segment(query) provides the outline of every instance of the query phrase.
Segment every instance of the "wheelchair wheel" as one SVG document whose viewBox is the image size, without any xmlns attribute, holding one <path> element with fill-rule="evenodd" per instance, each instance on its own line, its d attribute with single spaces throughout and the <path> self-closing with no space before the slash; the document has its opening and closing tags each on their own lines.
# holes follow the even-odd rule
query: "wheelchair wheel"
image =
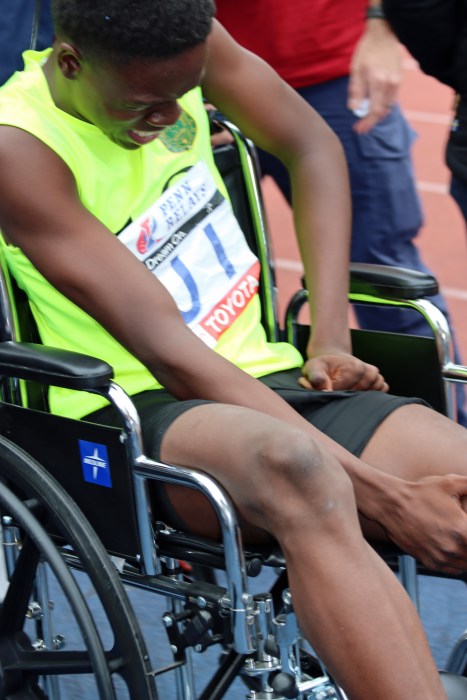
<svg viewBox="0 0 467 700">
<path fill-rule="evenodd" d="M 45 698 L 52 700 L 68 697 L 68 691 L 61 695 L 61 684 L 67 680 L 88 679 L 96 689 L 92 695 L 100 700 L 114 700 L 122 695 L 133 700 L 157 700 L 156 688 L 149 664 L 149 658 L 139 625 L 116 570 L 94 531 L 75 503 L 55 480 L 34 459 L 0 435 L 0 506 L 4 527 L 4 537 L 10 568 L 5 595 L 0 610 L 0 697 L 6 700 L 37 700 Z M 80 641 L 70 649 L 54 643 L 41 645 L 34 639 L 37 629 L 31 620 L 31 608 L 36 597 L 38 581 L 44 567 L 50 572 L 55 587 L 73 619 Z M 89 607 L 77 581 L 79 576 L 86 577 L 96 594 L 105 618 L 105 625 L 96 625 Z M 73 575 L 65 560 L 71 553 L 74 565 L 85 573 Z M 82 697 L 91 697 L 89 692 L 81 692 Z M 15 542 L 10 542 L 8 535 L 13 533 Z"/>
</svg>

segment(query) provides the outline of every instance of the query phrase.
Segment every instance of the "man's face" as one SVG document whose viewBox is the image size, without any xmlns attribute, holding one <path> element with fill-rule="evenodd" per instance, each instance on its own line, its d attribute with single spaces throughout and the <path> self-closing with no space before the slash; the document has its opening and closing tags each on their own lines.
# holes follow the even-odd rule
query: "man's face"
<svg viewBox="0 0 467 700">
<path fill-rule="evenodd" d="M 92 61 L 80 60 L 80 67 L 73 79 L 66 83 L 72 94 L 71 109 L 69 100 L 65 109 L 77 117 L 98 127 L 112 141 L 125 149 L 135 149 L 155 140 L 164 128 L 175 123 L 180 115 L 180 108 L 177 101 L 181 96 L 199 84 L 202 78 L 207 56 L 207 44 L 203 43 L 170 59 L 159 60 L 138 58 L 122 65 Z"/>
</svg>

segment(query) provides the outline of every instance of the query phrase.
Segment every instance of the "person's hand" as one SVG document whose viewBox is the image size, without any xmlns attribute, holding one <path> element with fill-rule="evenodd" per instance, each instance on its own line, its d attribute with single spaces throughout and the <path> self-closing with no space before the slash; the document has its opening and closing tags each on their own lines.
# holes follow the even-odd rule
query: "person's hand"
<svg viewBox="0 0 467 700">
<path fill-rule="evenodd" d="M 467 493 L 467 477 L 456 475 L 444 475 L 446 476 L 426 477 L 416 482 L 401 482 L 401 486 L 397 490 L 380 509 L 380 513 L 375 518 L 384 529 L 391 540 L 407 553 L 413 556 L 428 568 L 447 574 L 457 574 L 467 571 L 467 515 L 463 506 Z"/>
<path fill-rule="evenodd" d="M 316 355 L 307 360 L 302 369 L 302 376 L 299 380 L 299 384 L 305 388 L 324 391 L 343 390 L 367 390 L 388 391 L 388 386 L 378 368 L 366 363 L 348 353 L 330 353 Z"/>
<path fill-rule="evenodd" d="M 211 130 L 211 135 L 210 139 L 211 143 L 211 147 L 213 148 L 233 142 L 233 137 L 230 132 L 223 128 L 218 128 L 216 125 L 215 128 Z M 212 104 L 205 102 L 205 107 L 211 122 L 211 117 L 215 114 L 217 110 Z M 211 125 L 212 128 L 212 122 Z"/>
<path fill-rule="evenodd" d="M 368 131 L 379 121 L 388 115 L 395 101 L 402 76 L 402 60 L 401 47 L 395 35 L 386 21 L 379 19 L 372 19 L 367 21 L 367 28 L 356 48 L 352 59 L 349 85 L 348 108 L 361 117 L 353 128 L 359 133 L 364 133 Z"/>
</svg>

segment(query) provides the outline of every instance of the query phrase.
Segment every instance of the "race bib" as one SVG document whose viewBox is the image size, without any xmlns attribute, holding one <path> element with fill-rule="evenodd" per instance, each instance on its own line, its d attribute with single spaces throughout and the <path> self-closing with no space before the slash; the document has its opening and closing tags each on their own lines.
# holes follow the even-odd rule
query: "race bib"
<svg viewBox="0 0 467 700">
<path fill-rule="evenodd" d="M 260 268 L 259 261 L 249 248 L 229 203 L 218 189 L 206 164 L 201 161 L 188 171 L 173 185 L 140 217 L 122 231 L 118 237 L 128 248 L 164 285 L 173 297 L 187 325 L 210 347 L 214 347 L 220 337 L 234 322 L 257 293 Z"/>
</svg>

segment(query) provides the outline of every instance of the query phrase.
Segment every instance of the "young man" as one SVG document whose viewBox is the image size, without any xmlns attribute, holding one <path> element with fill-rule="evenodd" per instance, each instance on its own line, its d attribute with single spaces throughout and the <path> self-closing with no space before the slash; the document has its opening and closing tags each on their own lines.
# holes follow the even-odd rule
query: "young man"
<svg viewBox="0 0 467 700">
<path fill-rule="evenodd" d="M 467 570 L 467 517 L 461 505 L 467 490 L 467 439 L 465 430 L 419 403 L 389 396 L 380 371 L 352 357 L 347 322 L 347 277 L 350 219 L 348 183 L 344 158 L 336 137 L 311 108 L 262 61 L 239 47 L 213 19 L 213 0 L 54 0 L 56 39 L 52 50 L 26 56 L 26 68 L 0 90 L 0 221 L 8 267 L 29 296 L 44 343 L 98 355 L 115 366 L 117 380 L 134 398 L 142 418 L 146 451 L 153 457 L 207 471 L 221 482 L 233 499 L 249 537 L 275 536 L 284 551 L 296 610 L 306 635 L 351 700 L 440 700 L 445 697 L 417 615 L 399 583 L 362 537 L 358 514 L 368 535 L 388 536 L 426 564 L 450 573 Z M 271 151 L 287 165 L 293 183 L 297 230 L 312 299 L 313 330 L 306 365 L 288 344 L 267 344 L 261 329 L 255 279 L 259 265 L 246 248 L 231 212 L 210 151 L 207 119 L 198 84 L 203 93 L 263 148 Z M 165 495 L 187 526 L 206 534 L 217 533 L 210 509 L 190 492 L 172 487 Z M 98 397 L 57 391 L 50 397 L 56 413 L 113 420 Z M 249 302 L 220 325 L 216 311 L 239 291 Z"/>
</svg>

